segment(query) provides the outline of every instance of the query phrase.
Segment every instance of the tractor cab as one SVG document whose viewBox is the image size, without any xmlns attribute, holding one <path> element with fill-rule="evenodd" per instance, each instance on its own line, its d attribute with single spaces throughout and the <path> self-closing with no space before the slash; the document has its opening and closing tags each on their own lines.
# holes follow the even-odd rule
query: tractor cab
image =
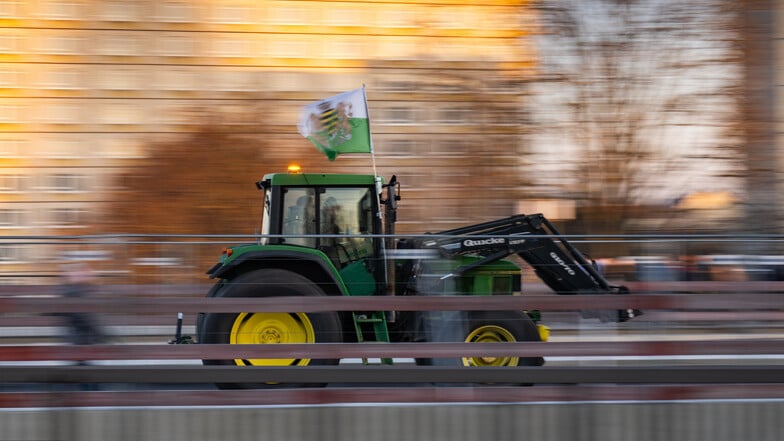
<svg viewBox="0 0 784 441">
<path fill-rule="evenodd" d="M 383 234 L 381 219 L 379 215 L 379 196 L 376 181 L 371 175 L 285 173 L 266 174 L 256 186 L 265 192 L 262 218 L 261 245 L 291 245 L 313 249 L 323 252 L 339 272 L 367 272 L 369 276 L 383 274 L 383 265 L 381 240 L 373 236 Z"/>
</svg>

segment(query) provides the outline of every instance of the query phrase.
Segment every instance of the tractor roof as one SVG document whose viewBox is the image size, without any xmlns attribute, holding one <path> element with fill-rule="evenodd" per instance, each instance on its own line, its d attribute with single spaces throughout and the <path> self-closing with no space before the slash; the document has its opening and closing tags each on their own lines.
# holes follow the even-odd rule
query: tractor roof
<svg viewBox="0 0 784 441">
<path fill-rule="evenodd" d="M 301 186 L 328 185 L 374 185 L 374 175 L 344 174 L 331 174 L 289 173 L 272 173 L 264 176 L 263 180 L 268 181 L 273 186 Z"/>
</svg>

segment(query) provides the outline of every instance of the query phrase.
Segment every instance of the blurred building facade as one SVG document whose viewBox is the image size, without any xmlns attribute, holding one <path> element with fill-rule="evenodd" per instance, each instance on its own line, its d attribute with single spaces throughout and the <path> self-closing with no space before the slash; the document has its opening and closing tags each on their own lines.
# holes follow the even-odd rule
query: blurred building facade
<svg viewBox="0 0 784 441">
<path fill-rule="evenodd" d="M 378 171 L 386 175 L 396 174 L 405 187 L 399 232 L 433 231 L 512 214 L 526 184 L 519 167 L 525 158 L 521 135 L 526 125 L 520 106 L 525 97 L 525 79 L 535 66 L 532 46 L 527 37 L 534 22 L 524 0 L 370 2 L 218 0 L 12 0 L 0 2 L 0 235 L 86 235 L 99 222 L 104 204 L 123 187 L 114 177 L 127 168 L 143 166 L 149 141 L 192 130 L 196 124 L 187 110 L 198 107 L 241 111 L 249 103 L 263 103 L 270 132 L 257 135 L 272 138 L 277 147 L 264 156 L 313 164 L 325 172 L 373 172 L 369 158 L 344 158 L 328 164 L 313 148 L 310 158 L 286 158 L 287 152 L 298 151 L 308 142 L 296 133 L 297 114 L 302 104 L 367 84 Z M 22 244 L 0 247 L 0 263 L 25 266 L 53 256 L 40 256 L 40 248 Z M 276 171 L 259 164 L 259 175 Z"/>
<path fill-rule="evenodd" d="M 780 19 L 782 8 L 781 2 L 773 0 L 747 0 L 742 2 L 744 9 L 742 17 L 744 65 L 744 98 L 741 109 L 744 129 L 744 151 L 746 171 L 745 184 L 744 230 L 749 233 L 766 234 L 781 234 L 784 230 L 784 204 L 780 196 L 784 183 L 781 171 L 784 166 L 784 139 L 780 125 L 784 100 L 781 91 L 781 74 L 784 70 L 782 62 L 782 31 L 784 27 Z M 754 244 L 753 250 L 757 252 L 782 252 L 779 244 L 769 243 Z"/>
</svg>

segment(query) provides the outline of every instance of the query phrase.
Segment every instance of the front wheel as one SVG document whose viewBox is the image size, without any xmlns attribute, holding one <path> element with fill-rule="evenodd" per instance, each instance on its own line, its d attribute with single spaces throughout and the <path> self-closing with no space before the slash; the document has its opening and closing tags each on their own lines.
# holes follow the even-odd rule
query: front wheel
<svg viewBox="0 0 784 441">
<path fill-rule="evenodd" d="M 217 313 L 205 314 L 200 321 L 198 333 L 200 342 L 210 344 L 253 344 L 342 343 L 342 332 L 339 318 L 336 312 L 317 313 L 251 312 Z M 276 269 L 261 269 L 240 276 L 233 280 L 224 282 L 223 287 L 213 294 L 216 297 L 322 296 L 326 294 L 312 281 L 294 272 Z M 337 365 L 340 359 L 320 359 L 298 358 L 272 359 L 239 358 L 231 360 L 204 360 L 205 365 L 275 366 Z M 283 386 L 277 383 L 251 384 L 219 384 L 220 388 L 270 388 Z M 287 387 L 319 386 L 323 384 L 310 384 L 296 385 L 286 384 Z"/>
<path fill-rule="evenodd" d="M 541 341 L 537 327 L 526 313 L 518 311 L 481 311 L 472 313 L 469 317 L 469 329 L 464 341 L 468 343 L 496 343 L 534 341 Z M 502 357 L 463 357 L 461 361 L 463 366 L 541 366 L 545 360 L 541 357 L 527 357 L 506 356 Z"/>
<path fill-rule="evenodd" d="M 536 325 L 526 313 L 521 311 L 472 311 L 470 312 L 448 312 L 426 313 L 423 319 L 423 330 L 426 341 L 436 342 L 497 343 L 533 341 L 542 341 Z M 433 358 L 427 359 L 417 359 L 417 363 L 423 365 L 458 366 L 541 366 L 545 360 L 541 357 L 528 357 L 506 356 L 504 357 L 462 357 L 458 359 Z"/>
</svg>

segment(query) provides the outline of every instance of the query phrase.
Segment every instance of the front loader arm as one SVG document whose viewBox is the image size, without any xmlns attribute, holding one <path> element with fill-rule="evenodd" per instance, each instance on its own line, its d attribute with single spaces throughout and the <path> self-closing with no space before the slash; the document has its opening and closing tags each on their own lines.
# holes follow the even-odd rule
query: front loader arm
<svg viewBox="0 0 784 441">
<path fill-rule="evenodd" d="M 421 245 L 425 248 L 435 248 L 446 257 L 453 257 L 464 254 L 475 254 L 481 256 L 480 260 L 456 269 L 449 276 L 457 276 L 475 267 L 516 254 L 528 263 L 542 281 L 558 294 L 622 294 L 629 293 L 627 287 L 611 285 L 596 268 L 593 263 L 589 262 L 575 247 L 562 237 L 555 227 L 541 214 L 520 215 L 465 227 L 435 233 L 433 238 L 424 239 Z M 642 313 L 640 311 L 629 309 L 615 312 L 583 313 L 588 316 L 596 316 L 605 321 L 625 321 Z"/>
</svg>

